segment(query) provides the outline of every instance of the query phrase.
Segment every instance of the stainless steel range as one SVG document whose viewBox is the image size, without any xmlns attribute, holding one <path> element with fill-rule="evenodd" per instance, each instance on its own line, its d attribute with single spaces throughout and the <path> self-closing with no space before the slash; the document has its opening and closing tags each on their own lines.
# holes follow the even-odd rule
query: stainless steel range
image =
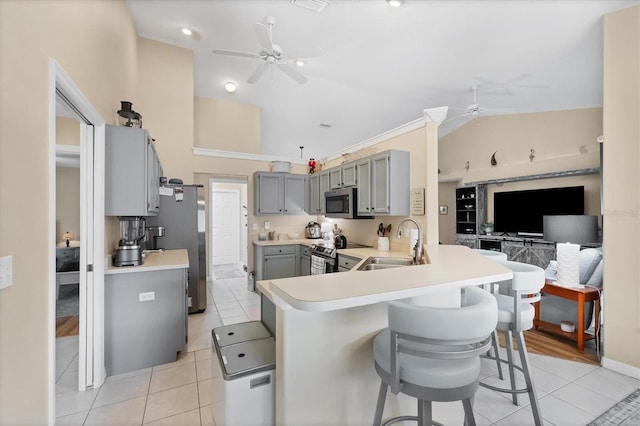
<svg viewBox="0 0 640 426">
<path fill-rule="evenodd" d="M 311 245 L 311 275 L 338 272 L 338 253 L 334 243 L 332 240 L 321 240 L 317 243 Z M 349 242 L 345 248 L 347 249 L 356 248 L 361 248 L 372 247 L 370 246 Z"/>
</svg>

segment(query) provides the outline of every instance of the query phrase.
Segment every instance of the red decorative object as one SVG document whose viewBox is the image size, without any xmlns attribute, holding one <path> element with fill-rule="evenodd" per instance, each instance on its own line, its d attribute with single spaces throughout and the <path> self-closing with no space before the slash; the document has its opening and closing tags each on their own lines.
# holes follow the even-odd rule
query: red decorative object
<svg viewBox="0 0 640 426">
<path fill-rule="evenodd" d="M 315 172 L 316 162 L 314 158 L 310 158 L 309 163 L 308 161 L 309 170 L 309 174 L 313 174 Z"/>
</svg>

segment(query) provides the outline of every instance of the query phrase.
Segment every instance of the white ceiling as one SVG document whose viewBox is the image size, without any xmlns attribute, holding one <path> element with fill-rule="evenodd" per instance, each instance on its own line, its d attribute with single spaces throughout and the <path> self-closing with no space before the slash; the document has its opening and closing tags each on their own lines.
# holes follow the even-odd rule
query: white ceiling
<svg viewBox="0 0 640 426">
<path fill-rule="evenodd" d="M 322 158 L 423 116 L 423 109 L 444 106 L 452 108 L 440 132 L 441 136 L 467 122 L 469 117 L 456 118 L 473 100 L 472 86 L 478 85 L 478 103 L 487 109 L 485 115 L 585 108 L 602 106 L 602 15 L 638 4 L 640 0 L 588 0 L 470 1 L 406 0 L 401 8 L 392 8 L 383 0 L 334 0 L 320 13 L 291 4 L 290 0 L 126 0 L 139 36 L 194 50 L 195 96 L 225 99 L 258 105 L 261 109 L 261 149 L 263 154 L 300 159 L 300 145 L 304 146 L 304 158 Z M 308 59 L 306 67 L 296 69 L 308 77 L 307 84 L 299 84 L 278 70 L 267 71 L 256 84 L 246 82 L 261 60 L 212 54 L 212 49 L 236 50 L 258 54 L 260 47 L 253 28 L 254 22 L 264 22 L 265 16 L 274 16 L 273 40 L 284 52 L 320 46 L 325 51 L 321 57 Z M 183 25 L 201 33 L 199 42 L 185 36 L 179 31 Z M 223 82 L 236 81 L 239 89 L 233 95 L 223 91 Z M 320 127 L 321 123 L 331 124 L 331 128 Z"/>
</svg>

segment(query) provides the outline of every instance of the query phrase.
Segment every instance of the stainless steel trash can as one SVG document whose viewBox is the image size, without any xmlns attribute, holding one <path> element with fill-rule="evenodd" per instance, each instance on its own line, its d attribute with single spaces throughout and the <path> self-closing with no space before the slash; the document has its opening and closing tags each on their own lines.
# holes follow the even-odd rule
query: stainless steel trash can
<svg viewBox="0 0 640 426">
<path fill-rule="evenodd" d="M 226 426 L 255 425 L 275 425 L 275 341 L 273 337 L 268 337 L 217 347 L 217 354 L 222 374 L 223 380 L 213 380 L 214 392 L 221 392 L 223 399 L 221 414 L 222 424 Z"/>
<path fill-rule="evenodd" d="M 261 321 L 249 321 L 225 326 L 217 327 L 212 330 L 212 338 L 216 351 L 221 347 L 253 340 L 271 337 L 271 335 Z"/>
</svg>

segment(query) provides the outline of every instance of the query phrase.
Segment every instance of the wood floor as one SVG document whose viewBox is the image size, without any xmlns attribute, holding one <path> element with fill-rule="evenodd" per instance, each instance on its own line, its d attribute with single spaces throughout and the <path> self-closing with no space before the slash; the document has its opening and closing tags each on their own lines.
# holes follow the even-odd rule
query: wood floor
<svg viewBox="0 0 640 426">
<path fill-rule="evenodd" d="M 541 354 L 563 359 L 586 363 L 596 365 L 601 365 L 597 355 L 595 341 L 593 340 L 585 342 L 584 352 L 580 353 L 577 349 L 576 342 L 538 330 L 529 330 L 524 332 L 527 351 L 531 353 Z M 501 346 L 505 347 L 504 342 L 503 333 L 499 333 L 500 341 Z M 514 344 L 514 348 L 518 346 Z"/>
<path fill-rule="evenodd" d="M 79 316 L 70 316 L 66 317 L 56 317 L 56 337 L 61 337 L 77 335 L 79 334 Z"/>
</svg>

